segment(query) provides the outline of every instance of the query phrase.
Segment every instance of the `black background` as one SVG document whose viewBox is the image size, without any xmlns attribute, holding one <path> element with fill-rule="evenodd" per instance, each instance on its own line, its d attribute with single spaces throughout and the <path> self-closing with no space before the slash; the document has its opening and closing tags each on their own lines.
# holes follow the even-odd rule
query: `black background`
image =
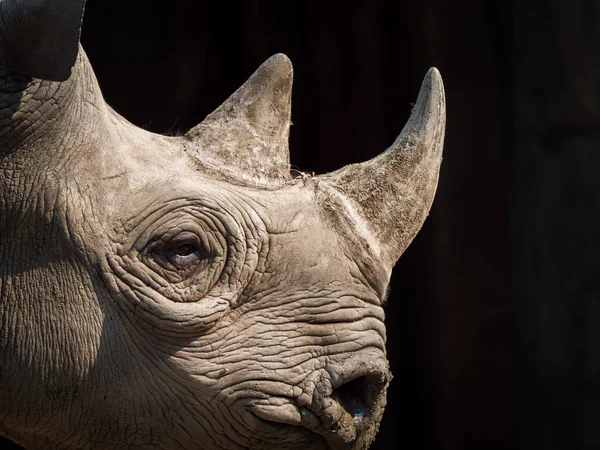
<svg viewBox="0 0 600 450">
<path fill-rule="evenodd" d="M 446 86 L 448 123 L 444 158 L 436 200 L 425 226 L 395 268 L 387 311 L 388 349 L 394 377 L 376 449 L 402 448 L 460 450 L 555 449 L 598 448 L 599 410 L 596 361 L 599 327 L 594 327 L 599 289 L 593 268 L 597 267 L 598 185 L 593 167 L 597 167 L 598 107 L 599 8 L 591 1 L 403 1 L 289 2 L 278 0 L 249 2 L 185 1 L 160 2 L 89 0 L 81 38 L 108 103 L 133 123 L 159 133 L 186 132 L 226 99 L 265 59 L 279 51 L 288 54 L 296 68 L 290 144 L 292 165 L 300 171 L 322 173 L 375 156 L 392 143 L 408 116 L 427 68 L 439 67 Z"/>
</svg>

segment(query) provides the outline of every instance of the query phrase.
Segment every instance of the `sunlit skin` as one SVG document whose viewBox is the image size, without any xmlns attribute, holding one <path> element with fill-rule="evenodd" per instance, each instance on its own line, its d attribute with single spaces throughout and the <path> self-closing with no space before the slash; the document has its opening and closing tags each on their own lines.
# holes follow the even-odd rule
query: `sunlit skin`
<svg viewBox="0 0 600 450">
<path fill-rule="evenodd" d="M 133 126 L 106 105 L 78 38 L 84 1 L 65 0 L 30 2 L 0 1 L 2 50 L 0 61 L 0 423 L 0 434 L 30 449 L 106 448 L 265 449 L 367 449 L 373 441 L 383 415 L 390 375 L 387 358 L 384 303 L 392 268 L 425 221 L 436 189 L 444 137 L 445 103 L 441 78 L 436 69 L 429 70 L 408 123 L 395 143 L 377 158 L 321 176 L 290 171 L 288 146 L 293 69 L 286 55 L 273 55 L 217 110 L 183 136 L 159 136 Z"/>
</svg>

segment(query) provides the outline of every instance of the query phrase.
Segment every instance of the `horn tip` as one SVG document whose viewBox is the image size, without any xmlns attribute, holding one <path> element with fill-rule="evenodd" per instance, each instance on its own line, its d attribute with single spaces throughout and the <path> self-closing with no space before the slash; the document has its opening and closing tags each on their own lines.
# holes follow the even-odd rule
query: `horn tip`
<svg viewBox="0 0 600 450">
<path fill-rule="evenodd" d="M 431 67 L 427 72 L 423 81 L 423 87 L 427 87 L 426 91 L 432 91 L 444 94 L 444 86 L 443 82 L 442 77 L 439 70 L 435 67 Z"/>
<path fill-rule="evenodd" d="M 420 123 L 424 117 L 428 117 L 429 113 L 440 108 L 445 111 L 445 92 L 441 74 L 437 68 L 431 67 L 427 72 L 423 80 L 419 94 L 414 106 L 408 123 L 406 128 L 410 128 Z"/>
<path fill-rule="evenodd" d="M 436 67 L 431 67 L 427 72 L 426 76 L 432 77 L 437 77 L 441 78 L 441 75 L 439 69 Z"/>
<path fill-rule="evenodd" d="M 293 74 L 293 66 L 291 61 L 288 56 L 282 53 L 279 53 L 272 56 L 264 62 L 262 67 L 272 74 L 276 74 L 282 78 L 286 77 L 291 79 Z"/>
</svg>

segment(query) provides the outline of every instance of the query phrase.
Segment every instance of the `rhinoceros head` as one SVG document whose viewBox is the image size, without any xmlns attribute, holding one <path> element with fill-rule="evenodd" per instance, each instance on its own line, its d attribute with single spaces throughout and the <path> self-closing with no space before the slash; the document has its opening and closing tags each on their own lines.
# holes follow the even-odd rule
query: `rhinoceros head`
<svg viewBox="0 0 600 450">
<path fill-rule="evenodd" d="M 133 126 L 106 105 L 78 39 L 84 0 L 1 0 L 0 5 L 0 375 L 0 433 L 30 448 L 85 448 L 318 449 L 367 448 L 373 440 L 383 413 L 390 376 L 385 350 L 384 301 L 391 269 L 424 222 L 436 190 L 446 120 L 442 80 L 434 68 L 428 73 L 408 124 L 390 148 L 375 159 L 320 176 L 290 176 L 288 142 L 293 69 L 285 55 L 272 56 L 224 104 L 184 136 L 159 136 Z"/>
</svg>

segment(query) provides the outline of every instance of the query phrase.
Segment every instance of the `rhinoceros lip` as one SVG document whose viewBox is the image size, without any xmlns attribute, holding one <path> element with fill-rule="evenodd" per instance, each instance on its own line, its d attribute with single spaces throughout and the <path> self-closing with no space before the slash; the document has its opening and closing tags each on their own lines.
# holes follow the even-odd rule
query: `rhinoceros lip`
<svg viewBox="0 0 600 450">
<path fill-rule="evenodd" d="M 314 373 L 306 387 L 311 386 L 305 394 L 297 399 L 288 398 L 288 405 L 294 405 L 296 420 L 289 420 L 291 415 L 282 413 L 280 417 L 275 408 L 268 412 L 260 410 L 260 406 L 254 410 L 255 414 L 264 420 L 290 426 L 300 427 L 318 435 L 326 441 L 328 447 L 333 450 L 344 449 L 366 449 L 373 440 L 383 413 L 387 386 L 391 378 L 386 359 L 379 351 L 368 351 L 360 353 L 340 365 L 330 365 L 326 370 Z"/>
<path fill-rule="evenodd" d="M 322 430 L 315 430 L 324 436 L 331 448 L 363 448 L 369 442 L 362 442 L 366 439 L 370 442 L 371 438 L 365 438 L 366 433 L 373 435 L 376 433 L 385 405 L 385 394 L 390 378 L 389 372 L 379 372 L 358 376 L 335 387 L 329 397 L 319 400 L 317 395 L 315 399 L 315 405 L 321 405 L 318 409 L 311 408 L 320 419 L 323 426 Z"/>
<path fill-rule="evenodd" d="M 379 351 L 368 351 L 348 360 L 342 365 L 331 367 L 313 379 L 314 389 L 309 393 L 310 397 L 304 397 L 302 401 L 288 397 L 285 404 L 295 409 L 294 418 L 289 414 L 277 412 L 278 408 L 265 409 L 258 403 L 254 403 L 251 411 L 255 417 L 270 423 L 304 428 L 321 436 L 332 450 L 343 449 L 366 449 L 373 440 L 378 428 L 386 402 L 386 389 L 392 377 L 386 360 Z"/>
<path fill-rule="evenodd" d="M 365 375 L 360 375 L 332 390 L 331 385 L 322 392 L 315 391 L 311 405 L 302 406 L 295 404 L 298 415 L 298 420 L 290 420 L 289 416 L 277 414 L 276 409 L 263 410 L 260 405 L 255 405 L 251 410 L 254 416 L 269 423 L 303 428 L 320 436 L 326 441 L 329 448 L 333 450 L 350 449 L 362 449 L 367 448 L 376 433 L 385 402 L 385 389 L 390 376 L 386 373 L 372 373 Z M 364 401 L 352 397 L 352 393 L 361 388 L 368 382 L 375 383 L 381 383 L 382 391 L 375 395 L 374 390 L 377 385 L 373 385 L 373 396 Z"/>
</svg>

